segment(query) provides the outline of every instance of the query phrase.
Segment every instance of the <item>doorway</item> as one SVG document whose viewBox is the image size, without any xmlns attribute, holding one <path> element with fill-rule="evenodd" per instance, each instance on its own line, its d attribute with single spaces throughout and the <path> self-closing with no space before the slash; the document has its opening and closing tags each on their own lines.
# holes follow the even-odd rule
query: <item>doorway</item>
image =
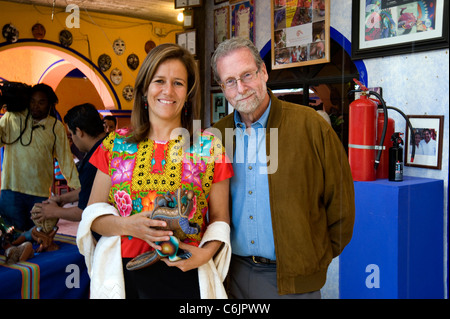
<svg viewBox="0 0 450 319">
<path fill-rule="evenodd" d="M 73 50 L 66 50 L 50 43 L 31 41 L 33 43 L 22 42 L 18 45 L 10 45 L 0 48 L 0 79 L 10 81 L 21 82 L 33 85 L 39 83 L 45 83 L 52 87 L 59 99 L 57 110 L 63 118 L 68 109 L 78 104 L 90 102 L 100 110 L 120 108 L 120 102 L 110 82 L 97 68 L 90 60 Z"/>
</svg>

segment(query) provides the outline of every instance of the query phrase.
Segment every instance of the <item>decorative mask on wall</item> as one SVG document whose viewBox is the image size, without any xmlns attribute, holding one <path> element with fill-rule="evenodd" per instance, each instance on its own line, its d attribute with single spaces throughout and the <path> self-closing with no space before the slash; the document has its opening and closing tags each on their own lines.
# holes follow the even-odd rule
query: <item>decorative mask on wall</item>
<svg viewBox="0 0 450 319">
<path fill-rule="evenodd" d="M 103 54 L 99 56 L 98 61 L 98 65 L 102 71 L 103 72 L 105 72 L 110 69 L 112 63 L 111 58 L 110 56 L 106 54 Z"/>
<path fill-rule="evenodd" d="M 32 26 L 32 33 L 34 38 L 38 40 L 42 40 L 45 37 L 46 31 L 45 27 L 41 24 L 39 23 L 37 23 Z"/>
<path fill-rule="evenodd" d="M 131 85 L 128 85 L 124 87 L 122 93 L 125 100 L 130 101 L 133 99 L 134 89 Z"/>
<path fill-rule="evenodd" d="M 121 55 L 125 52 L 126 47 L 125 42 L 121 39 L 116 39 L 113 43 L 113 49 L 116 54 L 120 56 Z"/>
<path fill-rule="evenodd" d="M 62 30 L 59 35 L 59 40 L 62 46 L 67 47 L 69 47 L 72 43 L 73 41 L 73 37 L 70 31 L 66 30 Z"/>
<path fill-rule="evenodd" d="M 5 24 L 2 29 L 2 34 L 6 41 L 10 43 L 14 43 L 18 40 L 19 36 L 19 32 L 15 27 L 14 25 L 10 24 Z"/>
<path fill-rule="evenodd" d="M 122 82 L 122 71 L 117 68 L 113 68 L 115 69 L 112 69 L 110 74 L 110 78 L 113 83 L 113 84 L 118 85 Z"/>
<path fill-rule="evenodd" d="M 139 59 L 137 55 L 133 53 L 127 57 L 127 63 L 128 67 L 132 70 L 136 70 L 138 68 L 139 64 Z"/>
<path fill-rule="evenodd" d="M 145 52 L 148 54 L 152 49 L 156 47 L 156 44 L 151 40 L 150 40 L 146 42 L 145 45 Z"/>
</svg>

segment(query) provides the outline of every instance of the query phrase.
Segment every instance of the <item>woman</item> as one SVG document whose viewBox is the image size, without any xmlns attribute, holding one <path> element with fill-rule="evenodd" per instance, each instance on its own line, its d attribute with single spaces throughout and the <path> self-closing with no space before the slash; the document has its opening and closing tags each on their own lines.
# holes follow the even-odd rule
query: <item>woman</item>
<svg viewBox="0 0 450 319">
<path fill-rule="evenodd" d="M 229 242 L 229 214 L 228 207 L 229 179 L 233 174 L 230 163 L 226 161 L 221 142 L 211 134 L 193 132 L 193 121 L 198 113 L 199 84 L 197 67 L 191 53 L 175 44 L 163 44 L 150 51 L 143 63 L 137 77 L 135 87 L 135 100 L 131 118 L 132 130 L 118 130 L 107 137 L 90 160 L 98 169 L 88 206 L 84 212 L 77 236 L 77 241 L 81 252 L 85 255 L 91 278 L 91 297 L 164 298 L 215 298 L 226 297 L 222 282 L 228 269 L 230 253 Z M 161 250 L 160 242 L 169 240 L 173 232 L 155 229 L 166 226 L 166 222 L 149 219 L 156 196 L 174 192 L 179 189 L 194 191 L 196 207 L 193 218 L 188 221 L 199 233 L 188 235 L 179 248 L 191 254 L 190 258 L 172 262 L 164 258 L 152 265 L 138 270 L 128 271 L 126 266 L 133 258 L 154 249 Z M 93 245 L 91 230 L 102 236 L 97 246 Z M 120 257 L 116 246 L 120 242 Z"/>
</svg>

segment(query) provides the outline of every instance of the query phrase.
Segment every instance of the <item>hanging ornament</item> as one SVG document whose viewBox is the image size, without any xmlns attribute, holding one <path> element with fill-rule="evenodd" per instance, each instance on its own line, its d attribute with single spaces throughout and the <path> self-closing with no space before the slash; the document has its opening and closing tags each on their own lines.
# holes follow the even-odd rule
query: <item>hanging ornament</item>
<svg viewBox="0 0 450 319">
<path fill-rule="evenodd" d="M 111 58 L 110 56 L 106 54 L 103 54 L 99 56 L 98 61 L 98 65 L 103 72 L 105 72 L 110 69 L 112 62 Z"/>
<path fill-rule="evenodd" d="M 72 44 L 73 40 L 73 37 L 71 32 L 67 30 L 62 30 L 59 34 L 59 40 L 62 46 L 64 47 L 68 47 Z"/>
<path fill-rule="evenodd" d="M 134 92 L 134 88 L 130 85 L 128 85 L 123 88 L 122 94 L 125 100 L 130 101 L 133 99 Z"/>
<path fill-rule="evenodd" d="M 128 67 L 132 70 L 136 70 L 138 68 L 139 64 L 139 59 L 137 55 L 133 53 L 127 57 L 127 63 Z"/>
<path fill-rule="evenodd" d="M 150 40 L 146 42 L 145 45 L 145 52 L 148 54 L 152 49 L 156 47 L 156 44 L 151 40 Z"/>
<path fill-rule="evenodd" d="M 126 46 L 124 40 L 120 39 L 116 39 L 113 43 L 113 49 L 116 54 L 120 56 L 121 55 L 125 52 Z"/>
<path fill-rule="evenodd" d="M 32 26 L 32 33 L 34 38 L 38 40 L 42 40 L 45 37 L 46 31 L 45 27 L 41 24 L 39 23 L 37 23 Z"/>
<path fill-rule="evenodd" d="M 16 43 L 19 37 L 19 32 L 14 25 L 10 24 L 5 24 L 2 29 L 2 34 L 6 41 L 10 43 Z"/>
<path fill-rule="evenodd" d="M 110 74 L 110 78 L 113 83 L 113 84 L 118 85 L 122 82 L 122 71 L 117 68 L 113 68 L 115 69 L 112 69 Z"/>
</svg>

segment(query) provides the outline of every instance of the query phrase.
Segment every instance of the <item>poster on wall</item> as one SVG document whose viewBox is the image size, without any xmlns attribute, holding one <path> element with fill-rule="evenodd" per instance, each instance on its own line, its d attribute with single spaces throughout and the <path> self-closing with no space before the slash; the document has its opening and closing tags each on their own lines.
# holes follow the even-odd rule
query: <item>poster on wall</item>
<svg viewBox="0 0 450 319">
<path fill-rule="evenodd" d="M 271 5 L 271 25 L 272 29 L 271 33 L 272 39 L 271 43 L 272 47 L 272 69 L 278 69 L 303 66 L 314 64 L 327 63 L 330 59 L 329 55 L 330 47 L 329 39 L 330 35 L 330 5 L 329 0 L 272 0 Z"/>
<path fill-rule="evenodd" d="M 440 0 L 423 0 L 419 1 L 405 0 L 353 0 L 352 6 L 353 10 L 352 33 L 352 58 L 357 59 L 408 53 L 449 47 L 448 34 L 448 1 Z"/>
<path fill-rule="evenodd" d="M 249 0 L 247 1 L 240 2 L 231 5 L 231 37 L 240 37 L 248 39 L 254 43 L 255 39 L 254 35 L 255 31 L 254 26 L 254 18 L 255 20 L 254 11 L 254 0 Z"/>
<path fill-rule="evenodd" d="M 216 49 L 219 44 L 225 40 L 229 38 L 230 33 L 229 31 L 230 27 L 229 8 L 230 7 L 226 6 L 214 10 L 214 49 Z"/>
</svg>

